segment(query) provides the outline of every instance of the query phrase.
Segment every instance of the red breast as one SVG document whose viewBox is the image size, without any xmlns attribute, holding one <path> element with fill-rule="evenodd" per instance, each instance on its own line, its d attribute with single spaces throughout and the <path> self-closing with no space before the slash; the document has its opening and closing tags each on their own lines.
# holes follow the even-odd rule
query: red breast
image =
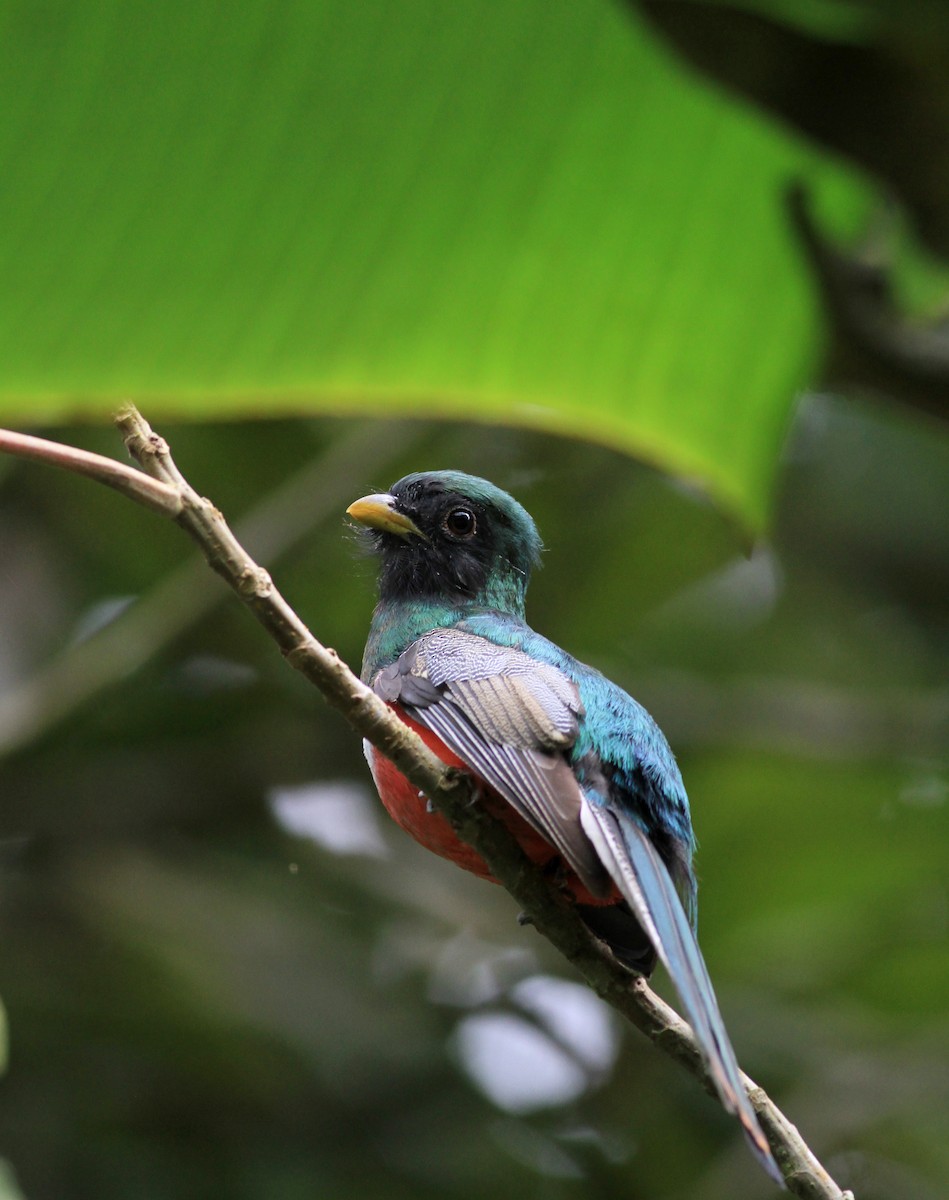
<svg viewBox="0 0 949 1200">
<path fill-rule="evenodd" d="M 482 878 L 495 882 L 485 861 L 456 835 L 445 818 L 430 808 L 427 798 L 384 756 L 373 747 L 367 746 L 369 765 L 382 802 L 393 819 L 421 845 Z M 500 796 L 488 785 L 479 779 L 481 801 L 509 830 L 532 861 L 543 867 L 560 858 L 559 853 Z M 446 765 L 468 770 L 466 765 L 438 736 L 409 717 L 399 705 L 391 704 L 392 708 L 400 717 Z M 574 898 L 580 903 L 600 905 L 614 903 L 619 895 L 602 898 L 592 896 L 572 871 L 565 868 L 565 881 Z"/>
</svg>

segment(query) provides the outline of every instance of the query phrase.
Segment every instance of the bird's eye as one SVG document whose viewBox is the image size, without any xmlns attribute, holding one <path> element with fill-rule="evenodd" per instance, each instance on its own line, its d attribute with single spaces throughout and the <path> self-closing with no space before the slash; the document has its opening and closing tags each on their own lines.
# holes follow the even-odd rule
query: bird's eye
<svg viewBox="0 0 949 1200">
<path fill-rule="evenodd" d="M 476 531 L 476 519 L 473 513 L 465 508 L 456 508 L 449 512 L 444 521 L 444 527 L 448 533 L 459 538 L 470 538 Z"/>
</svg>

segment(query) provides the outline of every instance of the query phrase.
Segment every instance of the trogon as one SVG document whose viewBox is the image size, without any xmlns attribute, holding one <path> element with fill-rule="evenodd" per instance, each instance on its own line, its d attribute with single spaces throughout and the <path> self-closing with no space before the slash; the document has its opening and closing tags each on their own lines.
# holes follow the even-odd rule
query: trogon
<svg viewBox="0 0 949 1200">
<path fill-rule="evenodd" d="M 757 1157 L 777 1183 L 782 1179 L 749 1101 L 695 935 L 696 883 L 692 865 L 694 842 L 688 800 L 676 762 L 664 735 L 643 707 L 619 687 L 530 628 L 525 619 L 525 594 L 542 545 L 530 514 L 507 493 L 484 479 L 445 470 L 407 475 L 384 494 L 367 495 L 351 504 L 347 514 L 362 526 L 381 561 L 378 599 L 365 651 L 363 678 L 446 764 L 463 767 L 479 782 L 479 794 L 536 862 L 556 875 L 589 927 L 635 970 L 648 976 L 659 957 L 671 975 L 724 1107 L 736 1114 Z M 488 867 L 384 756 L 367 746 L 370 768 L 383 803 L 393 818 L 425 847 L 488 879 Z"/>
</svg>

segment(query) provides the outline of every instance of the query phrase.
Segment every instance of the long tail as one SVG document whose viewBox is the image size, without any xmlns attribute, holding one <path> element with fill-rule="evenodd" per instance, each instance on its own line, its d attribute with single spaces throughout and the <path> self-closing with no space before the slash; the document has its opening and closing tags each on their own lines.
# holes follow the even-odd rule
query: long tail
<svg viewBox="0 0 949 1200">
<path fill-rule="evenodd" d="M 621 827 L 615 814 L 590 801 L 582 806 L 581 822 L 603 862 L 655 948 L 675 985 L 723 1106 L 738 1117 L 751 1150 L 772 1179 L 783 1187 L 783 1179 L 742 1083 L 739 1068 L 721 1016 L 707 969 L 672 879 L 650 839 L 630 820 Z"/>
</svg>

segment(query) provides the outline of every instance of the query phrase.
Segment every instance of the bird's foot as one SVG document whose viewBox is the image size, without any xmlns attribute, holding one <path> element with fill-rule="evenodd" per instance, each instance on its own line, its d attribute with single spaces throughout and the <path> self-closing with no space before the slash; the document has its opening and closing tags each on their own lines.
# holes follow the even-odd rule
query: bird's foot
<svg viewBox="0 0 949 1200">
<path fill-rule="evenodd" d="M 573 897 L 570 881 L 571 872 L 563 860 L 558 857 L 550 860 L 542 869 L 543 873 L 558 890 Z"/>
</svg>

